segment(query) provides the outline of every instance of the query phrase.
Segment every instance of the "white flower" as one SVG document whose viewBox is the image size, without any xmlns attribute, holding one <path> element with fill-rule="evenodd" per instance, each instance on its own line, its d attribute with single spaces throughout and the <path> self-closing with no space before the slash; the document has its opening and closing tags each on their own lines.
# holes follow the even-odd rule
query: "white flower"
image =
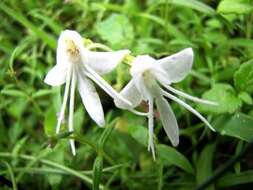
<svg viewBox="0 0 253 190">
<path fill-rule="evenodd" d="M 176 118 L 169 104 L 164 97 L 166 97 L 180 104 L 190 111 L 202 120 L 208 127 L 214 131 L 213 127 L 209 123 L 204 117 L 193 108 L 172 94 L 173 93 L 196 102 L 215 105 L 216 103 L 194 97 L 177 90 L 170 86 L 173 83 L 179 82 L 184 79 L 191 69 L 193 62 L 193 52 L 191 48 L 187 48 L 173 55 L 157 60 L 147 55 L 137 56 L 133 61 L 130 71 L 132 76 L 131 80 L 120 93 L 132 103 L 132 107 L 119 100 L 115 100 L 116 106 L 123 109 L 133 110 L 133 108 L 140 104 L 142 100 L 148 101 L 149 109 L 148 115 L 149 125 L 149 137 L 148 150 L 151 150 L 155 160 L 155 155 L 153 139 L 153 131 L 154 123 L 153 119 L 154 115 L 153 110 L 154 103 L 156 104 L 163 126 L 163 127 L 173 146 L 177 146 L 179 142 L 179 131 Z M 165 91 L 162 87 L 166 88 L 169 91 Z"/>
<path fill-rule="evenodd" d="M 83 103 L 89 115 L 101 128 L 105 123 L 103 110 L 100 99 L 92 82 L 93 81 L 105 91 L 114 99 L 122 101 L 128 105 L 132 105 L 120 95 L 107 83 L 98 75 L 107 73 L 113 70 L 117 65 L 130 51 L 128 50 L 123 50 L 112 52 L 94 52 L 90 51 L 83 46 L 83 39 L 76 31 L 66 30 L 61 33 L 58 42 L 56 64 L 48 73 L 45 78 L 44 82 L 52 86 L 58 86 L 66 83 L 62 106 L 60 112 L 56 128 L 56 132 L 58 133 L 63 119 L 68 97 L 70 92 L 68 127 L 69 131 L 73 131 L 74 98 L 76 84 Z M 76 155 L 74 140 L 70 140 L 71 149 L 73 154 Z"/>
</svg>

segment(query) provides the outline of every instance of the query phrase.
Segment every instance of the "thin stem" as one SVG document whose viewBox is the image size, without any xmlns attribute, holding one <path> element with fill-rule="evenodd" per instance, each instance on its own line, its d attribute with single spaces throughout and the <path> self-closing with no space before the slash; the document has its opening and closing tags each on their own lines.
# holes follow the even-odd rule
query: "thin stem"
<svg viewBox="0 0 253 190">
<path fill-rule="evenodd" d="M 103 44 L 97 43 L 93 43 L 91 44 L 86 47 L 88 50 L 97 49 L 97 48 L 102 50 L 109 51 L 113 51 L 111 48 Z"/>
<path fill-rule="evenodd" d="M 45 175 L 45 173 L 53 174 L 70 175 L 69 173 L 63 171 L 63 170 L 51 168 L 35 167 L 28 168 L 24 167 L 19 167 L 17 168 L 13 168 L 13 171 L 16 172 L 20 172 L 36 174 L 40 174 Z M 103 172 L 112 172 L 117 169 L 125 165 L 123 164 L 119 164 L 117 165 L 108 167 L 104 168 L 103 167 Z M 93 171 L 91 170 L 84 170 L 82 171 L 78 171 L 79 173 L 87 175 L 92 175 L 93 173 Z M 0 175 L 3 175 L 8 173 L 9 172 L 5 170 L 0 172 Z"/>
<path fill-rule="evenodd" d="M 234 156 L 219 168 L 215 171 L 213 176 L 210 177 L 196 188 L 195 190 L 200 190 L 207 189 L 205 188 L 212 184 L 218 179 L 231 167 L 242 158 L 242 157 L 247 151 L 252 149 L 253 139 L 251 139 L 249 143 L 237 154 Z"/>
<path fill-rule="evenodd" d="M 158 176 L 158 185 L 157 189 L 160 190 L 162 190 L 163 184 L 163 167 L 164 167 L 162 163 L 159 164 L 158 173 L 159 171 Z"/>
<path fill-rule="evenodd" d="M 211 130 L 215 131 L 215 130 L 211 125 L 202 115 L 189 105 L 184 102 L 178 98 L 163 90 L 162 91 L 163 95 L 167 97 L 181 105 L 194 114 L 208 126 Z"/>
<path fill-rule="evenodd" d="M 18 190 L 15 178 L 13 170 L 11 166 L 8 162 L 4 161 L 2 161 L 6 166 L 8 170 L 8 172 L 10 175 L 12 183 L 13 190 Z"/>
<path fill-rule="evenodd" d="M 95 144 L 82 137 L 77 135 L 73 135 L 73 137 L 72 138 L 82 144 L 86 144 L 90 146 L 90 147 L 96 151 L 96 153 L 102 155 L 105 159 L 109 163 L 112 165 L 115 164 L 114 160 L 102 149 L 99 150 Z"/>
<path fill-rule="evenodd" d="M 43 164 L 57 168 L 67 173 L 77 177 L 81 179 L 85 182 L 89 184 L 91 184 L 93 183 L 92 179 L 85 175 L 80 173 L 81 172 L 72 169 L 63 165 L 56 163 L 56 162 L 45 159 L 39 159 L 39 161 Z M 36 158 L 36 157 L 28 155 L 22 154 L 18 155 L 14 155 L 8 152 L 0 152 L 0 157 L 9 158 L 18 158 L 16 157 L 26 160 L 35 160 Z M 103 187 L 104 186 L 100 185 L 100 189 L 103 189 Z"/>
<path fill-rule="evenodd" d="M 137 115 L 142 116 L 146 116 L 146 117 L 150 114 L 145 112 L 140 112 L 134 109 L 130 109 L 129 111 Z"/>
<path fill-rule="evenodd" d="M 70 98 L 69 111 L 69 117 L 68 124 L 69 132 L 73 132 L 74 130 L 74 123 L 73 119 L 74 115 L 74 103 L 75 95 L 76 79 L 76 75 L 74 70 L 73 69 L 71 84 Z M 74 139 L 71 139 L 69 140 L 72 152 L 72 153 L 75 157 L 76 153 L 75 144 Z"/>
<path fill-rule="evenodd" d="M 71 76 L 72 69 L 70 68 L 68 71 L 67 76 L 65 88 L 63 101 L 60 112 L 57 122 L 56 131 L 57 135 L 60 131 L 60 127 L 63 119 L 64 119 L 64 115 L 66 107 L 69 91 L 70 86 Z"/>
</svg>

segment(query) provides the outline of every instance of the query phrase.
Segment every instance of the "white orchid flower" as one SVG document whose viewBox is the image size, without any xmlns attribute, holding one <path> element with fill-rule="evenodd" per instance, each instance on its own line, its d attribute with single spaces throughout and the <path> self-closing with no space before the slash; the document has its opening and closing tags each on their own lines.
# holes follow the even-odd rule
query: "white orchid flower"
<svg viewBox="0 0 253 190">
<path fill-rule="evenodd" d="M 157 60 L 147 55 L 137 56 L 133 61 L 130 71 L 132 78 L 130 81 L 120 93 L 122 95 L 132 103 L 132 107 L 119 100 L 114 100 L 117 107 L 130 110 L 139 105 L 142 100 L 148 101 L 149 108 L 149 112 L 147 113 L 149 126 L 149 136 L 148 151 L 151 149 L 154 160 L 155 158 L 155 153 L 153 140 L 154 116 L 153 109 L 155 101 L 160 116 L 163 127 L 173 146 L 177 146 L 179 143 L 179 130 L 176 118 L 169 104 L 164 97 L 168 98 L 180 104 L 194 114 L 206 124 L 211 130 L 215 131 L 214 129 L 204 117 L 192 107 L 172 94 L 176 94 L 190 100 L 207 104 L 216 105 L 216 103 L 194 97 L 175 89 L 169 85 L 176 83 L 184 79 L 191 69 L 193 62 L 193 52 L 191 48 L 187 48 L 173 55 Z M 168 90 L 166 91 L 162 88 L 163 87 Z"/>
<path fill-rule="evenodd" d="M 56 64 L 48 73 L 45 78 L 44 82 L 52 86 L 58 86 L 65 83 L 65 90 L 63 100 L 56 127 L 56 133 L 59 133 L 61 124 L 63 120 L 69 94 L 70 92 L 68 127 L 69 131 L 73 131 L 73 124 L 74 104 L 75 90 L 76 84 L 83 103 L 90 117 L 101 127 L 105 125 L 104 114 L 100 99 L 92 82 L 93 81 L 114 99 L 118 99 L 128 105 L 132 105 L 120 95 L 105 81 L 98 75 L 107 73 L 113 70 L 117 65 L 130 51 L 128 50 L 123 50 L 112 52 L 94 52 L 90 51 L 84 47 L 82 38 L 76 31 L 66 30 L 61 33 L 58 42 Z M 71 149 L 74 156 L 76 154 L 74 140 L 70 140 Z"/>
</svg>

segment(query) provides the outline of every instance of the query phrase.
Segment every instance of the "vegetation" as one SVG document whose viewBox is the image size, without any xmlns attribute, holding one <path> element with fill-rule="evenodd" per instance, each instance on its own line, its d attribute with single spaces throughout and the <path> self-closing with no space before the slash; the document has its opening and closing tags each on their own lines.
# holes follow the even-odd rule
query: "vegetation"
<svg viewBox="0 0 253 190">
<path fill-rule="evenodd" d="M 253 181 L 253 168 L 251 142 L 253 138 L 253 39 L 253 0 L 127 0 L 64 0 L 46 0 L 42 1 L 24 0 L 1 0 L 0 5 L 0 173 L 0 189 L 105 189 L 122 190 L 129 189 L 164 190 L 175 189 L 179 190 L 202 189 L 212 190 L 217 189 L 252 189 Z M 62 133 L 55 135 L 56 115 L 60 108 L 63 91 L 61 87 L 52 88 L 43 82 L 45 76 L 55 63 L 57 40 L 62 30 L 71 29 L 78 31 L 90 44 L 90 40 L 104 44 L 103 51 L 108 47 L 114 50 L 130 49 L 133 55 L 148 54 L 158 59 L 192 46 L 194 52 L 194 65 L 190 74 L 185 80 L 172 86 L 191 95 L 218 102 L 219 107 L 188 102 L 208 119 L 217 132 L 212 131 L 194 115 L 174 102 L 170 102 L 180 128 L 180 144 L 176 147 L 172 146 L 156 113 L 155 127 L 156 161 L 153 160 L 151 153 L 147 151 L 148 136 L 147 119 L 127 111 L 116 108 L 111 98 L 98 88 L 97 89 L 103 105 L 106 118 L 106 128 L 100 128 L 92 121 L 86 112 L 79 96 L 76 96 L 74 117 L 75 134 L 67 133 L 66 122 Z M 118 92 L 130 81 L 129 65 L 120 63 L 115 71 L 103 76 Z M 77 156 L 72 156 L 68 141 L 69 137 L 77 141 Z M 138 108 L 142 112 L 147 111 L 147 105 L 144 101 Z M 208 187 L 200 186 L 209 183 Z"/>
</svg>

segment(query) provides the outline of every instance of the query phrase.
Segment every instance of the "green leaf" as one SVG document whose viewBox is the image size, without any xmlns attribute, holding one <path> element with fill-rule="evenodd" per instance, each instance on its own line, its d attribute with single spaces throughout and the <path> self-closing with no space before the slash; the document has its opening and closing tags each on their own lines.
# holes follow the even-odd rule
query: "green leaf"
<svg viewBox="0 0 253 190">
<path fill-rule="evenodd" d="M 75 132 L 77 133 L 81 133 L 81 132 L 83 125 L 84 122 L 87 118 L 85 114 L 83 106 L 80 106 L 79 108 L 75 110 L 74 116 L 74 120 Z"/>
<path fill-rule="evenodd" d="M 207 145 L 206 145 L 200 154 L 199 158 L 197 162 L 197 171 L 196 169 L 197 175 L 196 173 L 197 184 L 199 185 L 203 183 L 205 181 L 211 176 L 212 176 L 213 171 L 212 168 L 213 157 L 215 148 L 215 145 L 213 144 L 209 144 Z M 205 189 L 207 190 L 214 190 L 214 186 L 212 185 Z"/>
<path fill-rule="evenodd" d="M 17 186 L 16 179 L 14 175 L 13 168 L 7 161 L 3 161 L 1 160 L 2 163 L 4 163 L 8 170 L 8 172 L 10 176 L 12 182 L 12 186 L 13 190 L 17 190 L 18 189 Z"/>
<path fill-rule="evenodd" d="M 253 170 L 249 170 L 247 171 L 241 172 L 237 174 L 235 173 L 231 173 L 227 174 L 218 180 L 217 186 L 220 188 L 224 188 L 242 184 L 251 183 L 253 182 Z"/>
<path fill-rule="evenodd" d="M 148 138 L 148 132 L 147 128 L 144 127 L 140 125 L 129 125 L 128 128 L 128 133 L 139 143 L 144 146 L 147 146 Z"/>
<path fill-rule="evenodd" d="M 242 113 L 238 113 L 232 116 L 222 116 L 215 121 L 213 125 L 222 135 L 226 135 L 238 138 L 245 141 L 249 141 L 248 142 L 253 139 L 253 117 L 251 117 L 245 114 Z"/>
<path fill-rule="evenodd" d="M 32 93 L 32 97 L 34 98 L 38 98 L 44 96 L 46 96 L 55 92 L 53 89 L 43 89 L 41 90 L 36 91 L 33 95 Z"/>
<path fill-rule="evenodd" d="M 247 104 L 252 105 L 253 102 L 251 96 L 246 92 L 242 92 L 239 94 L 239 98 L 244 102 Z"/>
<path fill-rule="evenodd" d="M 14 89 L 5 89 L 1 91 L 1 94 L 10 96 L 19 97 L 27 97 L 27 96 L 23 91 Z"/>
<path fill-rule="evenodd" d="M 170 147 L 166 145 L 161 144 L 157 146 L 157 151 L 159 159 L 164 163 L 162 164 L 169 165 L 174 165 L 191 174 L 194 174 L 194 170 L 190 162 L 189 161 L 184 155 L 179 152 L 174 148 Z"/>
<path fill-rule="evenodd" d="M 250 87 L 252 90 L 253 86 L 253 59 L 249 61 L 245 63 L 244 63 L 240 66 L 239 70 L 235 72 L 234 76 L 234 80 L 235 86 L 239 91 L 249 91 Z"/>
<path fill-rule="evenodd" d="M 221 113 L 234 113 L 241 105 L 241 100 L 237 97 L 236 96 L 233 87 L 228 84 L 224 84 L 220 83 L 219 84 L 215 84 L 212 88 L 204 93 L 202 97 L 205 99 L 213 101 L 219 103 L 217 104 L 219 105 L 215 106 L 200 104 L 198 105 L 198 109 L 203 112 L 220 114 Z"/>
<path fill-rule="evenodd" d="M 53 107 L 51 108 L 45 113 L 44 124 L 44 131 L 47 136 L 50 137 L 55 135 L 55 129 L 57 120 L 56 118 L 56 114 L 54 109 Z"/>
<path fill-rule="evenodd" d="M 114 128 L 114 124 L 116 123 L 117 119 L 116 117 L 110 124 L 106 126 L 98 141 L 98 147 L 99 149 L 103 149 L 104 146 L 107 141 L 107 140 L 110 136 Z"/>
<path fill-rule="evenodd" d="M 18 119 L 20 119 L 27 108 L 27 99 L 21 98 L 15 98 L 15 101 L 14 99 L 10 105 L 9 105 L 7 109 L 9 114 Z M 18 124 L 17 122 L 16 124 Z"/>
<path fill-rule="evenodd" d="M 195 10 L 211 15 L 214 15 L 215 14 L 215 10 L 209 6 L 205 4 L 200 1 L 194 0 L 170 0 L 172 1 L 167 1 L 172 4 L 177 5 L 188 7 Z"/>
<path fill-rule="evenodd" d="M 129 46 L 130 43 L 131 45 L 134 36 L 133 29 L 133 28 L 127 17 L 123 15 L 116 14 L 112 14 L 105 20 L 101 22 L 96 24 L 96 28 L 98 33 L 102 39 L 110 43 L 112 46 L 121 47 Z"/>
<path fill-rule="evenodd" d="M 97 156 L 97 157 L 94 163 L 93 168 L 93 190 L 99 190 L 99 186 L 102 174 L 103 166 L 103 157 L 101 156 Z"/>
<path fill-rule="evenodd" d="M 171 35 L 176 38 L 177 38 L 181 39 L 185 41 L 185 43 L 191 44 L 191 46 L 194 46 L 194 44 L 192 44 L 184 33 L 183 33 L 176 27 L 172 24 L 168 22 L 160 17 L 156 16 L 152 14 L 144 13 L 140 13 L 136 15 L 136 16 L 147 19 L 151 21 L 156 23 L 161 26 Z"/>
<path fill-rule="evenodd" d="M 249 13 L 253 10 L 253 6 L 248 2 L 250 1 L 240 0 L 222 0 L 219 4 L 217 10 L 218 13 L 227 14 L 245 14 Z"/>
<path fill-rule="evenodd" d="M 232 38 L 234 39 L 229 39 L 229 41 L 227 43 L 228 46 L 235 47 L 240 47 L 252 49 L 253 47 L 253 41 L 252 39 L 238 38 Z"/>
<path fill-rule="evenodd" d="M 61 144 L 57 144 L 57 146 L 53 149 L 55 150 L 49 150 L 45 149 L 44 151 L 48 151 L 50 152 L 45 154 L 47 154 L 46 157 L 48 159 L 51 161 L 55 162 L 53 163 L 64 165 L 64 151 L 65 151 L 62 145 Z M 53 186 L 60 184 L 62 180 L 63 176 L 60 174 L 47 174 L 46 176 L 50 184 Z M 46 169 L 48 168 L 52 168 L 46 165 L 41 167 Z"/>
<path fill-rule="evenodd" d="M 53 49 L 57 48 L 56 47 L 56 41 L 52 36 L 48 34 L 44 31 L 40 29 L 40 28 L 36 26 L 31 22 L 21 13 L 20 12 L 9 7 L 3 3 L 0 3 L 0 9 L 11 17 L 16 20 L 24 26 L 32 31 L 35 35 L 41 39 L 46 43 Z"/>
</svg>

